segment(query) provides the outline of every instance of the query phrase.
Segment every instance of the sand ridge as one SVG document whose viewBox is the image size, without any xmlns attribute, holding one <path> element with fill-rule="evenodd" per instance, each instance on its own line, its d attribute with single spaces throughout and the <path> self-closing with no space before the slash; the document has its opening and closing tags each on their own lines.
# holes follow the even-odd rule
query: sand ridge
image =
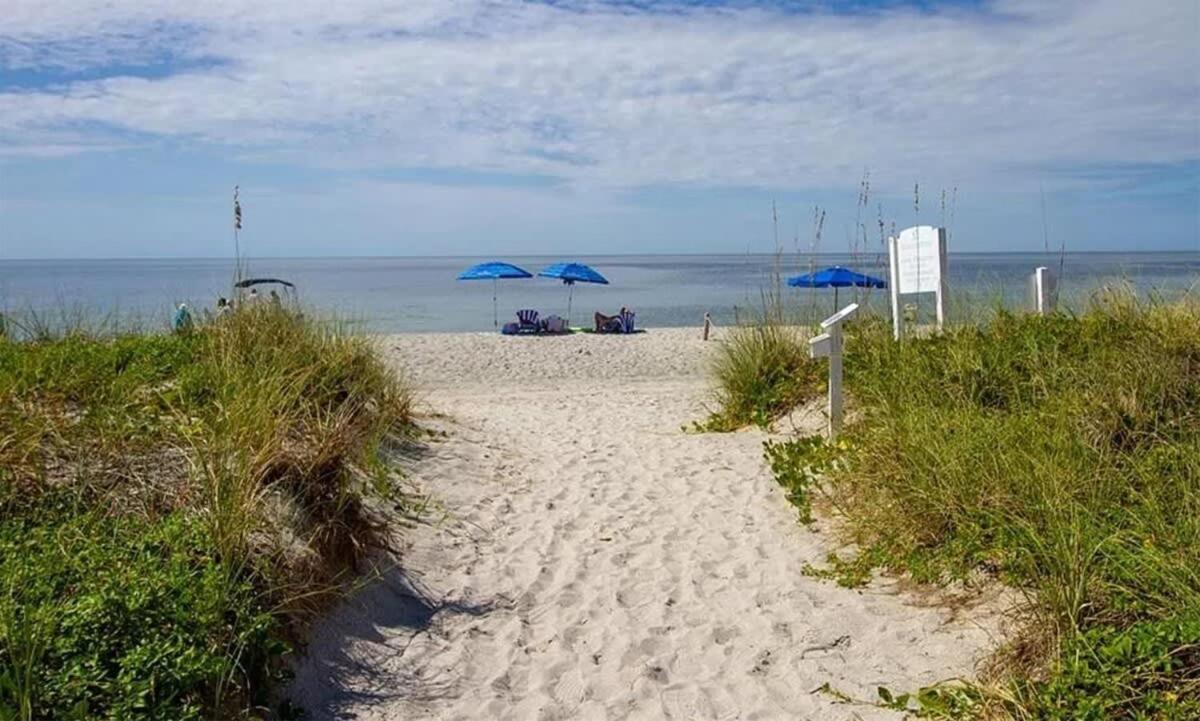
<svg viewBox="0 0 1200 721">
<path fill-rule="evenodd" d="M 944 610 L 920 606 L 882 580 L 861 591 L 804 576 L 804 563 L 820 563 L 832 546 L 825 536 L 802 527 L 762 463 L 761 433 L 693 434 L 680 427 L 703 414 L 705 354 L 696 331 L 651 332 L 636 338 L 507 339 L 480 344 L 477 335 L 394 336 L 380 340 L 425 388 L 425 401 L 445 435 L 410 463 L 412 481 L 431 492 L 448 514 L 442 521 L 407 532 L 400 565 L 342 605 L 317 628 L 292 690 L 314 719 L 403 719 L 548 721 L 552 719 L 883 719 L 900 715 L 871 705 L 845 704 L 818 690 L 824 683 L 857 699 L 874 700 L 878 685 L 901 691 L 972 672 L 975 662 L 995 643 L 990 622 L 953 621 Z"/>
</svg>

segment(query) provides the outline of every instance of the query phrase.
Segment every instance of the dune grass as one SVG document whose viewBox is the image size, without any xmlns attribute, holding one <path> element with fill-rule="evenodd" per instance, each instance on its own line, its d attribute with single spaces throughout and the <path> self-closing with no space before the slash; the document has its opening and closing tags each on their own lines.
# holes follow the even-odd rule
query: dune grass
<svg viewBox="0 0 1200 721">
<path fill-rule="evenodd" d="M 368 509 L 368 498 L 394 494 L 378 452 L 387 435 L 406 432 L 411 401 L 405 384 L 383 365 L 366 339 L 340 334 L 335 326 L 303 319 L 299 314 L 264 302 L 183 335 L 41 333 L 23 342 L 0 339 L 0 719 L 220 719 L 257 717 L 281 668 L 280 656 L 310 613 L 332 598 L 370 548 L 382 542 L 383 527 Z"/>
<path fill-rule="evenodd" d="M 1023 633 L 997 655 L 984 685 L 961 688 L 949 697 L 929 693 L 925 710 L 934 716 L 1037 719 L 1200 719 L 1200 305 L 1193 300 L 1142 303 L 1127 293 L 1100 294 L 1085 312 L 1042 317 L 998 312 L 986 323 L 951 328 L 941 334 L 893 343 L 887 323 L 872 318 L 853 324 L 847 346 L 846 383 L 859 415 L 829 463 L 829 450 L 801 438 L 793 453 L 767 449 L 781 481 L 816 483 L 841 518 L 848 537 L 862 549 L 857 559 L 833 570 L 845 580 L 862 580 L 879 567 L 934 584 L 993 576 L 1025 592 L 1030 616 Z M 801 471 L 819 463 L 823 480 Z"/>
<path fill-rule="evenodd" d="M 711 370 L 714 381 L 714 408 L 707 419 L 697 425 L 700 430 L 726 432 L 750 425 L 764 427 L 816 393 L 822 384 L 818 364 L 810 358 L 807 341 L 799 328 L 779 321 L 739 326 L 719 345 Z"/>
</svg>

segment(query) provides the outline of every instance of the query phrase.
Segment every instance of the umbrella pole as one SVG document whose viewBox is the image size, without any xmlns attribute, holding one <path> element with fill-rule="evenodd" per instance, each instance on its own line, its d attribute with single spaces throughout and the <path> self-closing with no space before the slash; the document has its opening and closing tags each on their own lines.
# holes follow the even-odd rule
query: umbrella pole
<svg viewBox="0 0 1200 721">
<path fill-rule="evenodd" d="M 497 294 L 498 280 L 493 277 L 493 300 L 494 322 L 494 329 L 498 328 L 498 311 Z"/>
<path fill-rule="evenodd" d="M 837 287 L 835 285 L 835 297 L 834 312 L 836 313 L 838 309 L 838 295 L 839 291 Z"/>
<path fill-rule="evenodd" d="M 573 293 L 574 283 L 568 283 L 569 291 L 569 295 L 567 315 L 567 322 L 569 326 L 573 300 Z"/>
</svg>

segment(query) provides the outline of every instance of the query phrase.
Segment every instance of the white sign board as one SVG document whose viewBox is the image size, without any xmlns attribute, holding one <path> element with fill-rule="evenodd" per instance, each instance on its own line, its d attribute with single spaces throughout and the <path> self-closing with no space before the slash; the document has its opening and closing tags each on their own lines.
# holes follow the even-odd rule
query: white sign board
<svg viewBox="0 0 1200 721">
<path fill-rule="evenodd" d="M 832 337 L 828 332 L 814 337 L 809 340 L 810 348 L 810 353 L 812 358 L 829 357 L 833 349 Z"/>
<path fill-rule="evenodd" d="M 890 279 L 894 334 L 896 339 L 900 339 L 902 322 L 900 295 L 935 292 L 938 329 L 943 327 L 945 315 L 945 297 L 948 293 L 947 282 L 947 249 L 945 228 L 930 226 L 917 226 L 901 231 L 899 235 L 889 239 Z"/>
<path fill-rule="evenodd" d="M 823 330 L 828 330 L 834 326 L 850 319 L 855 315 L 859 307 L 857 303 L 852 303 L 821 322 L 820 325 Z"/>
<path fill-rule="evenodd" d="M 942 265 L 941 253 L 943 230 L 932 226 L 919 226 L 902 230 L 895 242 L 898 260 L 898 289 L 900 294 L 912 294 L 938 291 L 941 277 Z"/>
</svg>

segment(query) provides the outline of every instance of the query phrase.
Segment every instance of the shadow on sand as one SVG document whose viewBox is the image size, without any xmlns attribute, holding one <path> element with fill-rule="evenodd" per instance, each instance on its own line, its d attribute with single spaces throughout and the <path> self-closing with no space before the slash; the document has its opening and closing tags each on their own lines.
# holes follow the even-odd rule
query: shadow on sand
<svg viewBox="0 0 1200 721">
<path fill-rule="evenodd" d="M 478 617 L 509 603 L 505 600 L 476 603 L 437 597 L 433 592 L 399 566 L 392 566 L 351 596 L 315 635 L 307 650 L 308 658 L 297 676 L 290 695 L 298 706 L 304 707 L 310 720 L 346 718 L 346 709 L 352 707 L 359 710 L 387 702 L 402 701 L 417 705 L 453 694 L 458 675 L 452 669 L 408 668 L 397 662 L 421 636 L 438 637 L 437 621 L 448 616 L 463 615 Z"/>
</svg>

